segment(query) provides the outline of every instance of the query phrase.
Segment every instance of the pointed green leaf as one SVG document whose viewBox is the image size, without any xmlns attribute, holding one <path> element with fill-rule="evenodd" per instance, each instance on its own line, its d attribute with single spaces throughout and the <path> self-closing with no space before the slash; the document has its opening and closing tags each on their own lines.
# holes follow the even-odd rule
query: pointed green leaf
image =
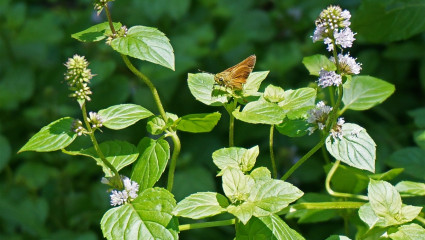
<svg viewBox="0 0 425 240">
<path fill-rule="evenodd" d="M 419 225 L 414 223 L 406 225 L 403 225 L 399 227 L 397 232 L 389 234 L 389 237 L 393 240 L 424 240 L 425 238 L 425 229 Z"/>
<path fill-rule="evenodd" d="M 359 215 L 360 219 L 368 225 L 369 229 L 371 229 L 376 226 L 380 226 L 383 227 L 388 226 L 388 225 L 385 220 L 378 217 L 373 210 L 370 203 L 367 203 L 360 207 L 358 214 L 359 212 Z"/>
<path fill-rule="evenodd" d="M 344 109 L 359 110 L 366 110 L 371 108 L 385 101 L 388 97 L 394 93 L 395 89 L 394 85 L 387 82 L 383 80 L 369 76 L 355 76 L 351 79 L 346 81 L 343 86 L 344 90 L 343 99 Z"/>
<path fill-rule="evenodd" d="M 284 92 L 284 91 L 281 87 L 275 86 L 270 84 L 270 85 L 267 86 L 264 92 L 264 93 L 263 97 L 268 101 L 273 103 L 283 101 L 285 97 Z"/>
<path fill-rule="evenodd" d="M 115 50 L 122 54 L 161 65 L 170 69 L 174 70 L 174 52 L 168 38 L 162 32 L 155 28 L 142 26 L 134 26 L 129 28 L 127 34 L 123 37 L 115 38 L 111 43 L 111 47 Z"/>
<path fill-rule="evenodd" d="M 329 58 L 323 55 L 318 54 L 312 56 L 304 57 L 302 62 L 304 65 L 308 70 L 310 74 L 311 75 L 315 76 L 319 76 L 319 72 L 323 69 L 329 71 L 334 71 L 336 70 L 336 66 L 333 62 L 329 60 Z"/>
<path fill-rule="evenodd" d="M 139 184 L 140 190 L 146 189 L 154 186 L 154 184 L 158 181 L 165 169 L 170 156 L 170 147 L 167 141 L 163 139 L 154 140 L 150 138 L 145 137 L 138 144 L 137 148 L 140 153 L 139 157 L 134 167 L 132 172 L 131 179 Z"/>
<path fill-rule="evenodd" d="M 287 118 L 285 118 L 281 124 L 275 125 L 275 126 L 279 133 L 291 137 L 299 137 L 303 136 L 308 133 L 307 129 L 309 128 L 309 123 L 304 119 L 296 119 L 292 120 Z"/>
<path fill-rule="evenodd" d="M 55 121 L 44 127 L 29 140 L 18 152 L 28 151 L 47 152 L 54 151 L 65 148 L 73 142 L 78 135 L 72 131 L 72 126 L 74 119 L 69 117 L 65 117 Z"/>
<path fill-rule="evenodd" d="M 146 128 L 148 132 L 152 134 L 153 135 L 157 135 L 162 134 L 165 130 L 167 125 L 166 124 L 162 117 L 158 116 L 154 116 L 148 120 Z"/>
<path fill-rule="evenodd" d="M 220 119 L 222 115 L 218 112 L 213 113 L 192 114 L 181 117 L 178 123 L 177 128 L 179 130 L 188 132 L 197 133 L 210 132 L 216 125 Z"/>
<path fill-rule="evenodd" d="M 316 94 L 316 90 L 312 88 L 299 88 L 301 89 L 291 90 L 286 90 L 284 93 L 284 100 L 278 103 L 279 106 L 283 109 L 288 111 L 298 109 L 304 107 L 310 106 L 314 106 L 315 104 Z"/>
<path fill-rule="evenodd" d="M 72 34 L 71 37 L 78 40 L 82 42 L 94 42 L 102 40 L 106 38 L 111 32 L 110 27 L 108 22 L 105 22 L 92 26 L 87 29 L 77 33 Z M 114 28 L 117 29 L 121 28 L 121 23 L 117 22 L 118 23 L 113 23 Z"/>
<path fill-rule="evenodd" d="M 213 74 L 203 73 L 194 74 L 188 73 L 188 84 L 190 91 L 195 98 L 199 101 L 207 105 L 214 106 L 221 106 L 229 101 L 226 96 L 222 95 L 214 96 L 213 92 L 215 84 L 214 76 Z"/>
<path fill-rule="evenodd" d="M 272 214 L 274 215 L 263 217 L 257 218 L 255 217 L 251 218 L 247 224 L 238 223 L 236 227 L 237 229 L 236 236 L 236 240 L 267 240 L 271 239 L 282 240 L 305 240 L 302 236 L 294 230 L 289 227 L 278 215 Z"/>
<path fill-rule="evenodd" d="M 226 168 L 223 172 L 222 180 L 223 184 L 223 190 L 225 194 L 232 202 L 239 201 L 247 200 L 249 196 L 250 191 L 254 184 L 254 180 L 249 176 L 244 175 L 240 169 L 234 168 Z"/>
<path fill-rule="evenodd" d="M 271 179 L 271 174 L 270 170 L 265 167 L 257 167 L 259 168 L 255 168 L 250 174 L 251 177 L 256 181 L 263 180 L 267 180 Z"/>
<path fill-rule="evenodd" d="M 107 161 L 113 165 L 116 169 L 118 171 L 134 162 L 137 158 L 139 154 L 136 147 L 132 144 L 124 141 L 107 141 L 99 144 L 100 149 Z M 105 165 L 99 157 L 94 147 L 90 147 L 92 148 L 85 149 L 78 151 L 70 151 L 66 152 L 76 155 L 81 155 L 91 157 L 96 160 L 97 164 L 102 167 L 106 177 L 111 177 L 115 174 Z"/>
<path fill-rule="evenodd" d="M 248 201 L 254 203 L 254 210 L 253 215 L 257 217 L 268 216 L 272 213 L 276 213 L 289 205 L 289 203 L 293 202 L 302 196 L 303 192 L 296 187 L 289 183 L 279 180 L 270 179 L 268 180 L 257 180 L 254 185 L 250 192 L 249 196 Z"/>
<path fill-rule="evenodd" d="M 101 227 L 104 237 L 110 240 L 134 239 L 153 240 L 157 239 L 178 240 L 178 225 L 177 220 L 171 213 L 176 204 L 172 194 L 164 189 L 158 188 L 149 188 L 140 193 L 138 197 L 130 203 L 125 205 L 113 208 L 107 211 L 102 218 L 101 223 Z"/>
<path fill-rule="evenodd" d="M 416 182 L 408 181 L 400 181 L 395 187 L 398 192 L 403 196 L 425 196 L 425 183 Z"/>
<path fill-rule="evenodd" d="M 377 180 L 381 180 L 388 181 L 393 179 L 402 173 L 405 170 L 402 168 L 395 168 L 386 172 L 377 174 L 370 174 L 369 177 L 370 178 Z"/>
<path fill-rule="evenodd" d="M 175 216 L 180 216 L 188 218 L 196 219 L 200 219 L 217 215 L 221 213 L 226 211 L 225 207 L 228 207 L 229 203 L 226 197 L 218 193 L 212 192 L 200 192 L 191 195 L 179 202 L 173 212 Z"/>
<path fill-rule="evenodd" d="M 243 202 L 242 204 L 238 205 L 229 205 L 227 209 L 227 213 L 228 212 L 236 217 L 244 224 L 246 224 L 251 218 L 253 214 L 254 206 L 254 204 L 250 202 Z"/>
<path fill-rule="evenodd" d="M 423 170 L 425 163 L 425 158 L 422 156 L 425 156 L 425 150 L 415 147 L 407 147 L 409 148 L 404 148 L 393 153 L 390 157 L 387 163 L 392 167 L 404 168 L 404 173 L 422 180 L 425 180 L 425 175 Z"/>
<path fill-rule="evenodd" d="M 260 100 L 258 101 L 250 102 L 245 106 L 241 112 L 237 109 L 232 113 L 235 118 L 242 121 L 255 124 L 268 124 L 272 125 L 281 123 L 285 115 L 284 111 L 280 107 L 275 104 Z"/>
<path fill-rule="evenodd" d="M 243 86 L 243 94 L 244 96 L 251 95 L 255 95 L 258 91 L 262 82 L 267 76 L 269 72 L 270 71 L 262 71 L 258 72 L 252 72 L 249 76 L 246 82 Z"/>
<path fill-rule="evenodd" d="M 223 148 L 215 151 L 212 156 L 214 164 L 220 169 L 223 170 L 229 167 L 237 168 L 244 172 L 250 171 L 255 164 L 256 159 L 259 153 L 259 149 L 258 146 L 255 146 L 250 149 L 248 149 L 237 147 Z"/>
<path fill-rule="evenodd" d="M 373 172 L 375 171 L 376 145 L 372 138 L 368 135 L 365 129 L 355 124 L 350 123 L 346 123 L 342 125 L 342 135 L 341 139 L 338 138 L 334 139 L 330 134 L 326 140 L 326 147 L 329 152 L 335 159 L 340 160 L 345 163 L 353 167 L 366 170 Z"/>
<path fill-rule="evenodd" d="M 116 130 L 122 129 L 134 124 L 135 123 L 140 120 L 148 117 L 153 115 L 153 113 L 146 109 L 138 105 L 134 104 L 122 104 L 118 105 L 112 106 L 106 109 L 100 110 L 98 113 L 101 117 L 103 121 L 103 125 L 108 128 Z"/>
</svg>

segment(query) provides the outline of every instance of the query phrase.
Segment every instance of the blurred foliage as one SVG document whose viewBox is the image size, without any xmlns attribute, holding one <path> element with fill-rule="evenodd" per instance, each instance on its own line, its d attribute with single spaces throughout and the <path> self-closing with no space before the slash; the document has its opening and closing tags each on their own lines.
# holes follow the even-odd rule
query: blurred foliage
<svg viewBox="0 0 425 240">
<path fill-rule="evenodd" d="M 170 38 L 176 57 L 176 72 L 150 63 L 132 62 L 154 81 L 167 110 L 180 115 L 217 111 L 194 100 L 187 87 L 187 73 L 201 70 L 215 73 L 233 65 L 251 54 L 257 54 L 256 71 L 271 70 L 267 82 L 287 89 L 312 85 L 315 80 L 301 64 L 302 57 L 327 52 L 321 43 L 313 44 L 310 37 L 313 33 L 315 19 L 321 10 L 330 4 L 336 4 L 351 11 L 353 18 L 352 30 L 359 34 L 350 54 L 363 64 L 362 74 L 376 76 L 396 85 L 396 93 L 383 104 L 365 112 L 346 111 L 345 119 L 350 122 L 357 122 L 367 130 L 377 144 L 377 172 L 383 172 L 391 166 L 400 167 L 390 155 L 408 146 L 424 146 L 418 131 L 423 125 L 416 126 L 407 111 L 423 107 L 425 84 L 425 43 L 423 11 L 425 7 L 422 1 L 368 0 L 361 1 L 232 0 L 116 0 L 111 7 L 113 19 L 128 26 L 141 25 L 156 27 Z M 62 1 L 56 0 L 24 1 L 0 0 L 0 239 L 70 239 L 89 240 L 102 238 L 99 225 L 101 216 L 109 207 L 106 186 L 99 184 L 103 173 L 93 160 L 79 156 L 71 157 L 58 152 L 45 154 L 30 152 L 17 155 L 17 150 L 40 128 L 55 120 L 65 116 L 80 117 L 78 105 L 70 99 L 63 81 L 64 62 L 74 54 L 85 55 L 91 64 L 92 72 L 97 74 L 92 83 L 93 99 L 88 106 L 89 110 L 96 111 L 114 104 L 129 102 L 139 104 L 154 112 L 156 111 L 149 90 L 128 71 L 118 55 L 102 42 L 97 44 L 82 44 L 69 36 L 74 33 L 106 20 L 103 13 L 97 17 L 90 0 Z M 199 191 L 222 191 L 215 177 L 217 170 L 210 157 L 214 150 L 227 145 L 227 113 L 223 113 L 223 117 L 218 126 L 212 133 L 196 135 L 182 132 L 182 152 L 177 168 L 174 195 L 179 200 L 191 193 Z M 275 139 L 275 153 L 281 175 L 318 140 L 313 137 L 292 139 L 279 135 Z M 260 144 L 260 154 L 257 165 L 268 165 L 268 127 L 236 122 L 236 146 L 249 147 Z M 289 180 L 305 192 L 323 192 L 325 171 L 321 167 L 324 162 L 319 153 L 295 173 Z M 332 234 L 343 233 L 343 219 L 332 215 L 331 222 L 295 225 L 295 220 L 287 219 L 288 224 L 309 239 L 323 239 Z M 116 139 L 129 141 L 135 144 L 146 134 L 145 120 L 122 131 L 105 130 L 99 137 L 100 141 Z M 235 233 L 231 227 L 188 231 L 181 234 L 182 239 L 227 239 Z M 88 139 L 79 139 L 72 148 L 88 147 Z M 397 179 L 415 179 L 415 173 L 402 173 Z M 378 15 L 389 10 L 392 15 L 377 19 Z"/>
</svg>

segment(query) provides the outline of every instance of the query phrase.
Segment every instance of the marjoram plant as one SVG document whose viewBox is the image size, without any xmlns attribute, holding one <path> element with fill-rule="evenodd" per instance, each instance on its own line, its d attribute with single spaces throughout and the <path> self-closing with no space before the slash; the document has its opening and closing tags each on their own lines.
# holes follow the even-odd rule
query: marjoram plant
<svg viewBox="0 0 425 240">
<path fill-rule="evenodd" d="M 217 177 L 221 178 L 223 193 L 211 192 L 198 192 L 190 195 L 177 203 L 172 193 L 177 162 L 181 146 L 178 131 L 194 133 L 211 132 L 222 116 L 219 112 L 190 114 L 182 117 L 165 111 L 158 92 L 152 81 L 132 64 L 129 57 L 151 62 L 174 70 L 174 52 L 168 38 L 156 28 L 141 26 L 126 27 L 112 20 L 108 5 L 111 0 L 95 0 L 95 9 L 99 12 L 105 11 L 108 21 L 71 35 L 81 42 L 96 42 L 106 39 L 106 44 L 119 53 L 128 69 L 144 84 L 148 86 L 156 105 L 158 114 L 136 104 L 122 104 L 87 113 L 86 103 L 91 100 L 90 80 L 95 76 L 88 67 L 89 63 L 83 56 L 75 55 L 66 62 L 65 80 L 71 92 L 70 97 L 75 98 L 82 112 L 82 120 L 66 117 L 57 120 L 44 127 L 29 140 L 19 151 L 50 152 L 60 150 L 65 154 L 85 156 L 94 159 L 105 175 L 101 182 L 110 186 L 110 202 L 113 207 L 104 214 L 100 223 L 103 234 L 108 240 L 129 239 L 179 239 L 179 232 L 191 229 L 234 225 L 236 232 L 235 239 L 305 239 L 302 235 L 287 225 L 282 217 L 291 218 L 301 218 L 312 212 L 325 214 L 336 209 L 360 218 L 362 222 L 353 222 L 357 229 L 356 239 L 425 239 L 425 233 L 422 207 L 403 204 L 402 197 L 424 195 L 424 183 L 403 181 L 395 186 L 386 181 L 395 177 L 401 171 L 393 170 L 385 173 L 375 174 L 376 145 L 365 129 L 357 124 L 348 122 L 341 116 L 348 110 L 361 111 L 371 108 L 387 99 L 395 90 L 393 85 L 375 77 L 358 75 L 362 67 L 348 52 L 355 39 L 355 34 L 350 28 L 350 12 L 337 6 L 330 6 L 321 12 L 315 23 L 316 28 L 312 37 L 313 42 L 323 42 L 331 56 L 317 55 L 304 58 L 303 63 L 311 75 L 318 77 L 317 88 L 284 89 L 278 86 L 268 85 L 260 92 L 260 86 L 269 71 L 251 72 L 240 89 L 217 85 L 213 73 L 188 73 L 188 86 L 195 99 L 209 106 L 223 107 L 229 115 L 229 146 L 214 151 L 211 158 L 218 171 Z M 325 149 L 335 161 L 331 161 L 324 151 L 327 158 L 325 186 L 329 197 L 329 201 L 309 201 L 302 190 L 285 181 L 319 149 Z M 273 137 L 275 129 L 281 134 L 293 138 L 315 133 L 320 135 L 319 142 L 280 177 L 273 151 Z M 269 148 L 272 168 L 256 167 L 256 160 L 260 153 L 258 145 L 247 148 L 234 146 L 234 130 L 235 120 L 253 124 L 270 125 Z M 123 129 L 148 117 L 147 129 L 151 137 L 143 137 L 136 146 L 129 142 L 114 140 L 99 143 L 94 133 L 101 134 L 101 127 L 117 130 Z M 332 189 L 332 185 L 339 183 L 332 179 L 337 170 L 349 175 L 355 172 L 368 179 L 367 195 L 349 192 L 339 192 Z M 217 221 L 205 221 L 181 225 L 178 218 L 203 219 L 226 213 L 233 218 Z M 76 151 L 66 149 L 76 138 L 85 136 L 90 138 L 92 146 Z M 155 185 L 168 167 L 167 184 L 165 188 Z M 316 101 L 318 88 L 328 88 L 327 98 Z M 132 165 L 131 177 L 120 175 L 120 169 Z M 350 239 L 345 236 L 332 235 L 327 239 Z M 173 147 L 171 151 L 169 141 Z"/>
</svg>

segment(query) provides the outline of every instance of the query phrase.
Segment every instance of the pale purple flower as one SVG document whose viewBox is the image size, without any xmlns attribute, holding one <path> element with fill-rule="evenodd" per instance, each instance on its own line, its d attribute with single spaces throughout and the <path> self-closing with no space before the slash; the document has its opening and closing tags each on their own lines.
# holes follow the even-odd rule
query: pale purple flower
<svg viewBox="0 0 425 240">
<path fill-rule="evenodd" d="M 339 86 L 342 82 L 342 77 L 334 71 L 329 71 L 322 69 L 319 73 L 318 85 L 324 88 L 331 86 Z"/>
<path fill-rule="evenodd" d="M 353 74 L 359 74 L 361 69 L 361 64 L 356 62 L 357 59 L 352 57 L 348 54 L 344 55 L 342 54 L 338 54 L 338 59 L 339 67 L 340 71 L 344 74 L 352 75 Z M 336 63 L 334 57 L 329 58 L 332 62 Z"/>
<path fill-rule="evenodd" d="M 352 32 L 350 28 L 347 27 L 339 31 L 334 32 L 335 43 L 343 48 L 351 48 L 353 43 L 355 39 L 354 37 L 355 33 Z"/>
<path fill-rule="evenodd" d="M 316 129 L 316 126 L 310 127 L 308 130 L 311 135 L 318 127 L 321 131 L 322 130 L 324 129 L 326 125 L 325 125 L 329 114 L 332 110 L 332 107 L 328 106 L 326 106 L 324 102 L 320 101 L 321 102 L 317 103 L 315 108 L 309 110 L 308 112 L 309 116 L 307 120 L 308 123 L 315 125 L 318 125 Z"/>
</svg>

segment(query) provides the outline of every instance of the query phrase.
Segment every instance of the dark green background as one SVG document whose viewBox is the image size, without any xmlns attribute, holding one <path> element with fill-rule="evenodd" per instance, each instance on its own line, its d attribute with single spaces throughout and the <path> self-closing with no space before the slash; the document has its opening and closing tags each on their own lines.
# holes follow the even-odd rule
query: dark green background
<svg viewBox="0 0 425 240">
<path fill-rule="evenodd" d="M 337 4 L 351 11 L 353 18 L 352 30 L 358 33 L 350 53 L 364 65 L 361 74 L 375 76 L 396 85 L 396 92 L 385 103 L 365 112 L 347 111 L 344 115 L 347 122 L 353 122 L 365 127 L 377 144 L 377 172 L 387 170 L 385 163 L 393 151 L 414 145 L 412 133 L 416 128 L 406 111 L 424 106 L 425 72 L 425 50 L 424 39 L 425 21 L 420 13 L 425 12 L 424 1 L 402 1 L 374 0 L 362 1 L 197 0 L 116 0 L 111 6 L 113 19 L 127 26 L 140 25 L 156 27 L 170 38 L 176 56 L 176 71 L 133 59 L 133 63 L 155 83 L 167 111 L 181 116 L 190 113 L 221 111 L 223 116 L 216 128 L 209 134 L 196 134 L 181 133 L 182 149 L 177 168 L 174 193 L 177 200 L 197 191 L 221 191 L 221 182 L 215 176 L 217 169 L 212 163 L 211 155 L 213 151 L 227 145 L 228 117 L 223 109 L 206 106 L 194 99 L 187 88 L 187 73 L 195 73 L 200 70 L 215 73 L 235 64 L 251 54 L 257 54 L 256 71 L 271 70 L 262 87 L 270 83 L 288 89 L 314 85 L 315 77 L 309 76 L 301 62 L 303 57 L 320 53 L 329 55 L 322 43 L 312 43 L 311 39 L 314 29 L 314 22 L 321 10 L 330 4 Z M 47 153 L 28 152 L 15 154 L 28 139 L 42 127 L 55 120 L 65 116 L 81 118 L 78 105 L 70 98 L 63 80 L 64 62 L 74 54 L 85 55 L 95 76 L 92 82 L 93 99 L 88 105 L 88 110 L 95 111 L 116 104 L 129 102 L 139 104 L 157 113 L 149 90 L 130 73 L 116 53 L 103 42 L 82 44 L 69 36 L 105 20 L 104 13 L 97 17 L 90 0 L 66 1 L 22 1 L 0 0 L 0 239 L 102 239 L 99 223 L 104 212 L 110 207 L 106 187 L 100 184 L 101 170 L 92 159 L 81 157 L 70 157 L 59 152 Z M 277 133 L 275 140 L 275 151 L 280 176 L 317 141 L 317 136 L 290 139 Z M 324 192 L 324 162 L 320 154 L 316 154 L 288 180 L 305 192 Z M 258 164 L 268 166 L 268 127 L 236 122 L 235 145 L 245 147 L 260 145 Z M 342 217 L 335 217 L 325 223 L 297 224 L 295 219 L 284 220 L 308 239 L 323 239 L 332 234 L 344 234 Z M 142 121 L 123 131 L 106 130 L 97 136 L 100 141 L 114 139 L 127 140 L 134 144 L 147 134 L 145 128 L 146 121 Z M 234 230 L 230 227 L 188 231 L 181 234 L 181 239 L 233 239 Z M 91 146 L 87 138 L 81 138 L 71 148 Z M 326 93 L 319 90 L 319 99 Z M 128 176 L 130 168 L 122 170 Z M 230 215 L 213 219 L 228 219 Z M 356 229 L 350 228 L 351 237 Z M 184 223 L 193 221 L 180 220 Z"/>
</svg>

